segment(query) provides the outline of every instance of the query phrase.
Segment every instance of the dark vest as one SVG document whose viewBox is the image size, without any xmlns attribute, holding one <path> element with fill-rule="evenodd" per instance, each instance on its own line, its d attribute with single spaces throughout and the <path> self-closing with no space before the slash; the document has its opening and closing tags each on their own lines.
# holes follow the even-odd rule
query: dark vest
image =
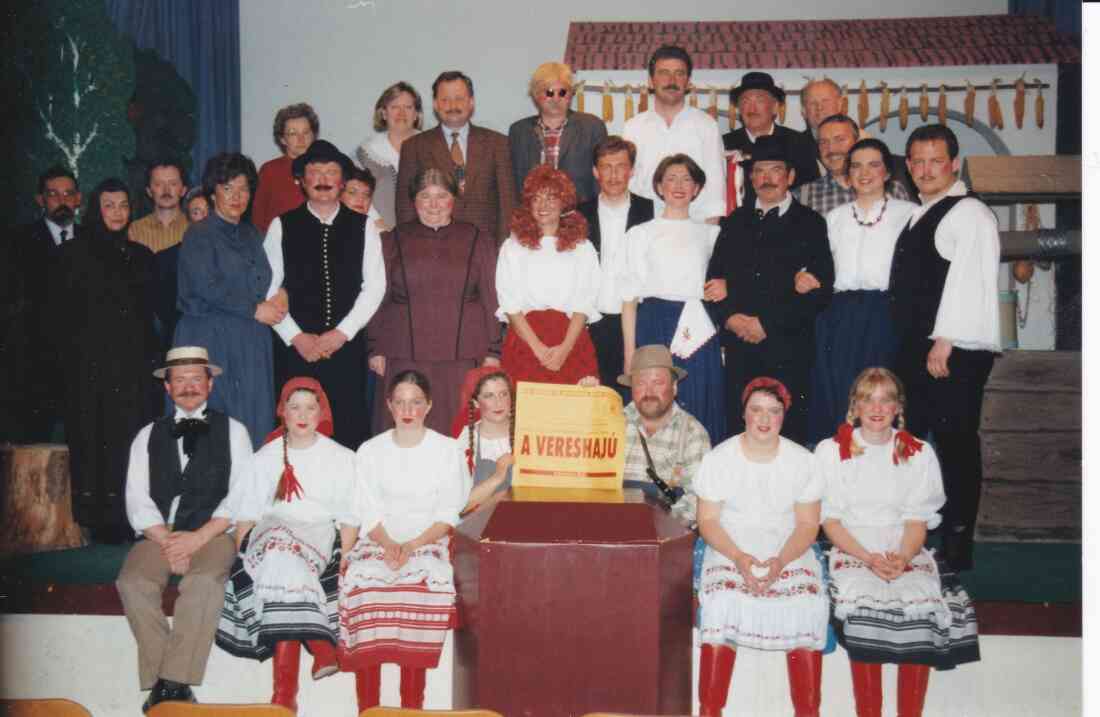
<svg viewBox="0 0 1100 717">
<path fill-rule="evenodd" d="M 207 434 L 198 437 L 195 451 L 188 462 L 186 470 L 181 470 L 177 439 L 172 436 L 174 416 L 161 417 L 153 423 L 148 446 L 150 473 L 150 495 L 167 524 L 172 501 L 178 494 L 181 499 L 175 515 L 174 530 L 195 530 L 205 524 L 228 492 L 231 463 L 229 436 L 229 418 L 220 412 L 208 410 L 206 414 L 211 427 Z"/>
<path fill-rule="evenodd" d="M 289 296 L 291 313 L 303 332 L 319 334 L 334 328 L 350 311 L 361 290 L 366 216 L 341 207 L 331 226 L 322 224 L 309 210 L 305 203 L 280 217 L 283 231 L 282 246 L 285 270 L 284 286 Z"/>
<path fill-rule="evenodd" d="M 950 264 L 935 249 L 935 233 L 940 223 L 949 211 L 965 197 L 953 196 L 944 198 L 922 215 L 918 221 L 904 228 L 896 243 L 890 274 L 890 300 L 896 329 L 903 340 L 924 340 L 933 332 Z"/>
</svg>

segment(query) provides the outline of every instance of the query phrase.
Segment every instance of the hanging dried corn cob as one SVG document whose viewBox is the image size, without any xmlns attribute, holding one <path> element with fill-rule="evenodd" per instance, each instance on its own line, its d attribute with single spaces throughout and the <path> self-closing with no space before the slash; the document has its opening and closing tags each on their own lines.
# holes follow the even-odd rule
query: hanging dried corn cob
<svg viewBox="0 0 1100 717">
<path fill-rule="evenodd" d="M 987 101 L 987 109 L 989 117 L 990 126 L 999 130 L 1004 130 L 1004 125 L 1003 114 L 997 93 L 999 79 L 994 79 L 991 81 L 990 94 Z"/>
<path fill-rule="evenodd" d="M 604 121 L 608 123 L 612 122 L 614 117 L 613 106 L 613 99 L 610 93 L 610 81 L 605 81 L 602 100 L 602 116 Z"/>
<path fill-rule="evenodd" d="M 648 111 L 649 88 L 647 83 L 643 83 L 640 87 L 638 107 L 638 114 Z"/>
<path fill-rule="evenodd" d="M 1013 104 L 1015 124 L 1017 129 L 1022 129 L 1026 111 L 1026 83 L 1022 75 L 1015 83 L 1015 94 Z"/>
<path fill-rule="evenodd" d="M 879 118 L 879 131 L 884 132 L 887 126 L 890 109 L 891 91 L 887 83 L 884 81 L 880 83 L 881 87 L 881 96 Z"/>
<path fill-rule="evenodd" d="M 624 121 L 628 121 L 634 116 L 635 112 L 634 100 L 631 85 L 627 84 L 625 87 Z"/>
<path fill-rule="evenodd" d="M 697 89 L 693 88 L 689 90 L 689 95 L 688 102 L 690 106 L 694 108 L 698 108 L 698 102 Z"/>
<path fill-rule="evenodd" d="M 946 86 L 941 83 L 938 97 L 937 112 L 937 117 L 940 124 L 946 125 L 947 121 L 947 111 L 948 113 L 947 103 Z"/>
<path fill-rule="evenodd" d="M 716 88 L 712 87 L 710 90 L 710 98 L 707 112 L 716 122 L 718 119 L 718 94 Z"/>
<path fill-rule="evenodd" d="M 865 126 L 869 116 L 869 98 L 866 81 L 861 81 L 860 90 L 858 101 L 858 121 L 861 128 Z"/>
<path fill-rule="evenodd" d="M 909 114 L 909 104 L 907 92 L 907 88 L 903 87 L 901 97 L 899 102 L 898 111 L 899 125 L 901 130 L 905 131 L 907 127 Z"/>
<path fill-rule="evenodd" d="M 585 83 L 582 81 L 574 87 L 574 91 L 577 102 L 577 112 L 585 112 Z"/>
<path fill-rule="evenodd" d="M 777 105 L 778 119 L 780 124 L 785 124 L 785 119 L 787 111 L 787 95 L 783 83 L 779 83 L 778 87 L 783 93 L 783 98 L 779 101 Z"/>
<path fill-rule="evenodd" d="M 1042 84 L 1040 83 L 1038 87 L 1038 92 L 1035 104 L 1036 124 L 1038 128 L 1042 129 L 1044 125 L 1044 119 L 1045 101 L 1042 92 Z"/>
<path fill-rule="evenodd" d="M 976 100 L 976 90 L 969 80 L 967 80 L 967 88 L 964 100 L 964 112 L 966 124 L 971 127 L 973 126 Z"/>
<path fill-rule="evenodd" d="M 850 102 L 849 99 L 849 90 L 846 82 L 843 86 L 843 92 L 841 102 L 841 108 L 840 110 L 841 114 L 848 115 L 849 113 Z"/>
<path fill-rule="evenodd" d="M 929 113 L 930 105 L 927 87 L 927 83 L 922 83 L 921 89 L 921 93 L 919 101 L 919 109 L 922 122 L 927 122 Z"/>
</svg>

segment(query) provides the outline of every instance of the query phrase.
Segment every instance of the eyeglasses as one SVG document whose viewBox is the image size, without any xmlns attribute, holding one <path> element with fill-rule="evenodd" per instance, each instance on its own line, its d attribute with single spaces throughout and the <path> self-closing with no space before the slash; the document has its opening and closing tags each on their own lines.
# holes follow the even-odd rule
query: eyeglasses
<svg viewBox="0 0 1100 717">
<path fill-rule="evenodd" d="M 569 90 L 566 88 L 560 88 L 556 90 L 551 88 L 545 90 L 545 94 L 546 98 L 550 99 L 554 97 L 555 95 L 560 98 L 565 98 L 569 94 Z"/>
</svg>

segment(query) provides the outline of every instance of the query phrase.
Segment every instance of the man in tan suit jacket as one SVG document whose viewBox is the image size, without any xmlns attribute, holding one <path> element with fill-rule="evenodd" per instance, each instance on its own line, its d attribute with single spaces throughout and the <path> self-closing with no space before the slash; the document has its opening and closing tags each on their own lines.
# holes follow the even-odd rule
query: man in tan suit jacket
<svg viewBox="0 0 1100 717">
<path fill-rule="evenodd" d="M 418 171 L 426 167 L 434 167 L 454 173 L 461 187 L 460 196 L 456 198 L 453 215 L 455 220 L 473 223 L 482 232 L 494 238 L 498 245 L 508 236 L 515 194 L 508 140 L 503 134 L 473 125 L 469 122 L 474 110 L 474 97 L 472 80 L 457 70 L 441 73 L 433 84 L 433 107 L 440 122 L 436 127 L 407 139 L 401 148 L 396 194 L 396 211 L 398 224 L 417 218 L 414 204 L 409 195 L 409 187 Z"/>
</svg>

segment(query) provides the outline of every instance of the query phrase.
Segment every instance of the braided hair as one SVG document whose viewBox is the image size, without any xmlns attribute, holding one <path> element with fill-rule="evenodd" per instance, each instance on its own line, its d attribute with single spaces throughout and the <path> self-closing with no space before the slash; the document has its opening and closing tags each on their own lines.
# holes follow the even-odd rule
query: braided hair
<svg viewBox="0 0 1100 717">
<path fill-rule="evenodd" d="M 468 465 L 471 475 L 474 471 L 475 441 L 475 433 L 478 411 L 478 396 L 484 385 L 490 380 L 501 380 L 505 382 L 509 391 L 509 428 L 508 435 L 510 452 L 513 448 L 515 427 L 514 396 L 514 387 L 508 374 L 501 369 L 481 376 L 476 383 L 467 405 L 467 422 L 468 444 L 466 453 Z"/>
</svg>

